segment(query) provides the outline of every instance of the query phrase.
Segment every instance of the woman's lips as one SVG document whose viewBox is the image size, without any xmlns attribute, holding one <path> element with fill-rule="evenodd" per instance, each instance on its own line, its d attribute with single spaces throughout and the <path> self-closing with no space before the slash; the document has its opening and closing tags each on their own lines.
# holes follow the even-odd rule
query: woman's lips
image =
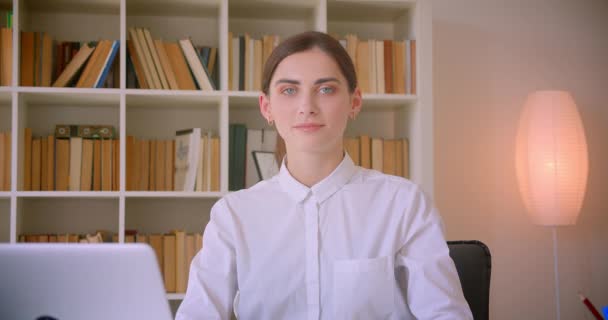
<svg viewBox="0 0 608 320">
<path fill-rule="evenodd" d="M 310 123 L 306 123 L 304 124 L 299 124 L 294 126 L 295 129 L 306 132 L 313 132 L 318 130 L 322 128 L 323 126 L 322 124 Z"/>
</svg>

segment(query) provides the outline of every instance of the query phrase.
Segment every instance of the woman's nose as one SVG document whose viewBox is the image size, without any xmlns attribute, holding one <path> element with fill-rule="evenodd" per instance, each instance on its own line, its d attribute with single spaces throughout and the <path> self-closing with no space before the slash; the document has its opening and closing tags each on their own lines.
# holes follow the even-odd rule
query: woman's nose
<svg viewBox="0 0 608 320">
<path fill-rule="evenodd" d="M 312 115 L 317 113 L 318 112 L 318 108 L 317 103 L 312 94 L 303 94 L 305 95 L 301 95 L 301 101 L 300 99 L 299 104 L 298 113 L 299 113 L 303 115 Z"/>
</svg>

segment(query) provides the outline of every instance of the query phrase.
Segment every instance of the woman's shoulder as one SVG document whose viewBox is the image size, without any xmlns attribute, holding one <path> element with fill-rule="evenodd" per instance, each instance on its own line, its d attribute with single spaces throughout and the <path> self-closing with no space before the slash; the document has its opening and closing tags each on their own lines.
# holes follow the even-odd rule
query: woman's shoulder
<svg viewBox="0 0 608 320">
<path fill-rule="evenodd" d="M 272 194 L 276 194 L 276 189 L 278 185 L 277 177 L 275 177 L 265 180 L 259 182 L 248 188 L 230 192 L 226 194 L 222 197 L 222 200 L 228 202 L 232 202 L 236 201 L 241 202 L 250 200 L 251 201 L 256 201 L 268 195 Z"/>
<path fill-rule="evenodd" d="M 406 178 L 398 176 L 387 174 L 376 170 L 359 167 L 358 172 L 353 179 L 353 184 L 360 184 L 371 187 L 379 187 L 388 188 L 396 191 L 398 190 L 402 191 L 417 192 L 421 188 L 416 183 Z"/>
</svg>

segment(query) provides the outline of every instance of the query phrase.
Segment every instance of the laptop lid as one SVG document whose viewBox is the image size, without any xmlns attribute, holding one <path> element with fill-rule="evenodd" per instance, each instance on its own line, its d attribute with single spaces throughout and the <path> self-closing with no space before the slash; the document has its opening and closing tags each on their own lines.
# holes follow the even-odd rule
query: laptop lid
<svg viewBox="0 0 608 320">
<path fill-rule="evenodd" d="M 157 260 L 152 249 L 147 244 L 1 244 L 0 249 L 0 319 L 13 319 L 34 320 L 45 316 L 49 319 L 67 320 L 74 319 L 151 319 L 168 320 L 172 318 Z"/>
</svg>

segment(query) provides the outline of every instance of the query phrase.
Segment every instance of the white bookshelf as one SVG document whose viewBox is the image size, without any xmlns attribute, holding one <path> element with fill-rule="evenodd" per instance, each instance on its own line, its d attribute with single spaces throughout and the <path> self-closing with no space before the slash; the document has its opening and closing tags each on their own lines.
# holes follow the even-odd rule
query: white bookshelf
<svg viewBox="0 0 608 320">
<path fill-rule="evenodd" d="M 100 228 L 119 233 L 119 242 L 124 242 L 124 229 L 137 229 L 142 233 L 164 232 L 177 228 L 192 232 L 201 232 L 209 218 L 209 210 L 216 200 L 228 192 L 228 129 L 230 123 L 243 122 L 253 128 L 268 128 L 258 110 L 258 92 L 228 91 L 228 32 L 238 35 L 246 32 L 256 38 L 266 34 L 278 34 L 283 38 L 307 30 L 318 30 L 336 34 L 355 33 L 362 39 L 399 39 L 409 38 L 417 40 L 417 95 L 387 94 L 365 94 L 362 113 L 348 126 L 347 136 L 367 134 L 373 137 L 395 138 L 408 137 L 410 141 L 410 177 L 432 196 L 433 192 L 433 132 L 431 7 L 428 0 L 295 0 L 79 0 L 0 0 L 0 15 L 13 8 L 13 85 L 0 88 L 0 131 L 12 131 L 11 191 L 0 192 L 0 242 L 16 243 L 19 233 L 88 233 Z M 119 192 L 38 192 L 22 191 L 23 129 L 32 128 L 34 136 L 49 135 L 58 123 L 112 124 L 120 137 L 120 177 Z M 125 190 L 125 136 L 132 135 L 143 138 L 169 139 L 173 137 L 175 130 L 196 126 L 220 135 L 220 190 L 216 192 L 153 192 Z M 19 87 L 19 31 L 46 31 L 59 41 L 88 41 L 102 39 L 120 40 L 120 87 L 115 89 Z M 220 89 L 212 92 L 127 89 L 126 84 L 126 42 L 129 27 L 148 27 L 154 37 L 172 42 L 190 36 L 195 44 L 219 47 Z M 169 294 L 168 299 L 181 299 L 183 295 Z"/>
</svg>

